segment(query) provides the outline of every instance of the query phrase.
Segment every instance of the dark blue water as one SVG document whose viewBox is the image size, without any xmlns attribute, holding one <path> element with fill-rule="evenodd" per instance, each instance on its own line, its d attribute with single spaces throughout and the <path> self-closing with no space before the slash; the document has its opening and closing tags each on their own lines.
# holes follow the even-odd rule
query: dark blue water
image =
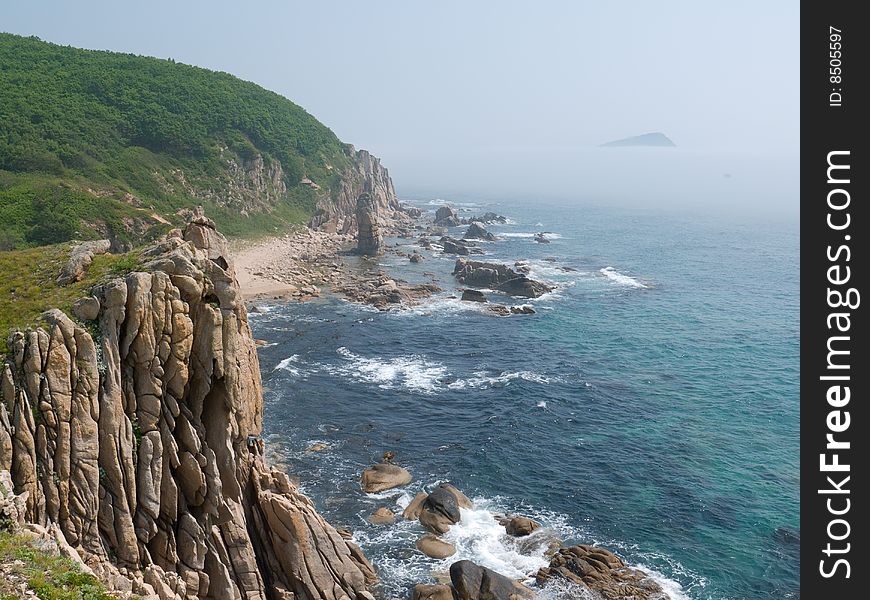
<svg viewBox="0 0 870 600">
<path fill-rule="evenodd" d="M 502 239 L 485 245 L 491 261 L 530 260 L 531 276 L 557 284 L 555 293 L 531 302 L 538 314 L 499 318 L 453 298 L 452 259 L 422 250 L 428 257 L 420 266 L 394 256 L 382 262 L 397 277 L 420 280 L 423 272 L 433 272 L 446 292 L 412 310 L 381 313 L 336 299 L 267 307 L 268 312 L 251 315 L 255 334 L 272 344 L 259 352 L 266 390 L 266 431 L 269 447 L 332 521 L 349 526 L 382 573 L 384 597 L 401 597 L 408 585 L 425 580 L 457 558 L 471 558 L 517 578 L 545 563 L 540 549 L 520 548 L 503 536 L 489 513 L 514 510 L 537 518 L 567 541 L 600 542 L 656 574 L 674 597 L 705 599 L 778 599 L 799 597 L 798 405 L 799 271 L 797 223 L 746 220 L 641 210 L 607 209 L 526 199 L 521 201 L 470 202 L 466 214 L 492 209 L 513 219 L 511 224 L 490 227 Z M 422 558 L 412 545 L 422 531 L 414 522 L 374 528 L 364 518 L 380 505 L 399 511 L 419 488 L 447 479 L 478 500 L 477 509 L 449 534 L 460 554 L 444 562 Z M 388 450 L 416 477 L 410 488 L 372 497 L 359 491 L 358 473 Z M 530 235 L 537 231 L 552 231 L 550 244 L 536 244 Z M 323 452 L 305 451 L 317 441 L 329 444 Z"/>
</svg>

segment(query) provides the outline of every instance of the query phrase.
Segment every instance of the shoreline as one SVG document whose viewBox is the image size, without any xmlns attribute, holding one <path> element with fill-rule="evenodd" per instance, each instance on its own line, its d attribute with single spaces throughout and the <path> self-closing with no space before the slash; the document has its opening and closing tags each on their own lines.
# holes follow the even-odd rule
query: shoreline
<svg viewBox="0 0 870 600">
<path fill-rule="evenodd" d="M 243 299 L 249 301 L 265 299 L 306 301 L 320 295 L 320 286 L 337 283 L 344 266 L 339 253 L 353 243 L 354 236 L 318 231 L 305 227 L 300 228 L 282 236 L 276 236 L 254 242 L 238 241 L 231 244 L 236 274 Z"/>
</svg>

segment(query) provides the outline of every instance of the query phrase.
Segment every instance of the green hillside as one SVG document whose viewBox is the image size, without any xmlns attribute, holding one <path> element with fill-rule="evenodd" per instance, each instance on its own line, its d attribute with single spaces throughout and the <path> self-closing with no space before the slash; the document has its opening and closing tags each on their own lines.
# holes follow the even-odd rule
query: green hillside
<svg viewBox="0 0 870 600">
<path fill-rule="evenodd" d="M 182 219 L 177 211 L 201 203 L 224 231 L 236 236 L 269 233 L 312 215 L 317 197 L 337 189 L 340 177 L 351 163 L 346 147 L 330 130 L 286 98 L 228 74 L 153 58 L 59 46 L 35 39 L 0 33 L 0 250 L 97 237 L 133 242 L 152 237 Z M 320 188 L 300 183 L 304 177 L 316 182 Z"/>
</svg>

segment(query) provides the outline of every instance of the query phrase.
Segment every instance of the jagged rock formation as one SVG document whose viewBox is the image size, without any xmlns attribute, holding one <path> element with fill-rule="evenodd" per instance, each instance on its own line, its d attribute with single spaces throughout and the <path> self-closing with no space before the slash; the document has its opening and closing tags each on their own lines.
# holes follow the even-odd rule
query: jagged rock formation
<svg viewBox="0 0 870 600">
<path fill-rule="evenodd" d="M 357 244 L 357 253 L 367 256 L 375 256 L 383 253 L 383 239 L 380 228 L 378 208 L 372 196 L 368 193 L 362 193 L 357 200 L 356 211 L 356 218 L 358 227 Z"/>
<path fill-rule="evenodd" d="M 258 358 L 226 243 L 211 221 L 198 213 L 184 231 L 176 230 L 143 253 L 144 269 L 107 282 L 92 291 L 100 306 L 95 319 L 82 326 L 57 309 L 45 313 L 45 327 L 11 334 L 10 355 L 0 371 L 0 470 L 11 470 L 14 492 L 23 496 L 27 522 L 54 528 L 94 572 L 116 591 L 170 598 L 264 599 L 371 599 L 367 588 L 375 579 L 374 571 L 357 546 L 340 535 L 282 473 L 265 465 L 261 440 L 262 396 Z"/>
<path fill-rule="evenodd" d="M 458 216 L 452 208 L 448 206 L 441 206 L 436 212 L 434 223 L 436 226 L 449 227 L 460 225 L 461 221 Z"/>
<path fill-rule="evenodd" d="M 506 265 L 500 264 L 475 261 L 460 258 L 456 261 L 453 273 L 460 282 L 475 287 L 493 289 L 517 296 L 536 298 L 552 290 L 552 287 L 529 278 L 523 273 L 518 273 Z"/>
<path fill-rule="evenodd" d="M 317 213 L 308 224 L 313 228 L 320 228 L 345 233 L 355 232 L 358 227 L 356 207 L 358 198 L 366 192 L 371 197 L 375 211 L 384 227 L 399 222 L 407 222 L 413 217 L 405 211 L 398 201 L 395 190 L 387 169 L 381 165 L 380 160 L 365 150 L 355 150 L 352 145 L 346 145 L 346 151 L 353 167 L 341 173 L 340 188 L 331 194 L 323 193 L 316 206 Z"/>
<path fill-rule="evenodd" d="M 469 226 L 463 237 L 466 240 L 473 239 L 478 240 L 493 241 L 497 238 L 493 234 L 489 232 L 483 227 L 481 223 L 476 222 L 472 222 Z"/>
<path fill-rule="evenodd" d="M 573 547 L 560 549 L 553 557 L 549 566 L 539 570 L 536 576 L 537 585 L 545 587 L 556 581 L 568 581 L 581 589 L 581 593 L 605 600 L 623 600 L 627 598 L 638 600 L 669 600 L 669 597 L 649 575 L 640 570 L 628 567 L 613 553 L 603 548 L 582 544 Z M 577 597 L 575 593 L 569 597 Z"/>
</svg>

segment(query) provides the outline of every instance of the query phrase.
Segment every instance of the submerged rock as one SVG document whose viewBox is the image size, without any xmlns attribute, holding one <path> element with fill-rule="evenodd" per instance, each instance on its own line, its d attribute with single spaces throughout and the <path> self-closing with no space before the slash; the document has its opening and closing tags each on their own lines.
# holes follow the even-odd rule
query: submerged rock
<svg viewBox="0 0 870 600">
<path fill-rule="evenodd" d="M 537 243 L 548 244 L 550 243 L 550 240 L 547 238 L 545 233 L 541 232 L 535 234 L 534 239 Z"/>
<path fill-rule="evenodd" d="M 469 285 L 476 287 L 494 289 L 513 295 L 534 298 L 552 291 L 552 287 L 540 282 L 528 278 L 525 274 L 516 272 L 504 264 L 482 262 L 459 258 L 456 262 L 453 273 L 460 282 Z"/>
<path fill-rule="evenodd" d="M 361 483 L 363 490 L 367 493 L 376 493 L 405 485 L 411 482 L 412 478 L 411 474 L 405 469 L 397 465 L 386 463 L 379 463 L 363 471 L 361 479 Z"/>
<path fill-rule="evenodd" d="M 395 522 L 395 516 L 393 512 L 386 507 L 380 507 L 368 518 L 369 522 L 375 525 L 387 525 Z"/>
<path fill-rule="evenodd" d="M 463 301 L 484 303 L 488 301 L 484 293 L 478 290 L 464 289 L 462 292 L 461 300 Z"/>
</svg>

